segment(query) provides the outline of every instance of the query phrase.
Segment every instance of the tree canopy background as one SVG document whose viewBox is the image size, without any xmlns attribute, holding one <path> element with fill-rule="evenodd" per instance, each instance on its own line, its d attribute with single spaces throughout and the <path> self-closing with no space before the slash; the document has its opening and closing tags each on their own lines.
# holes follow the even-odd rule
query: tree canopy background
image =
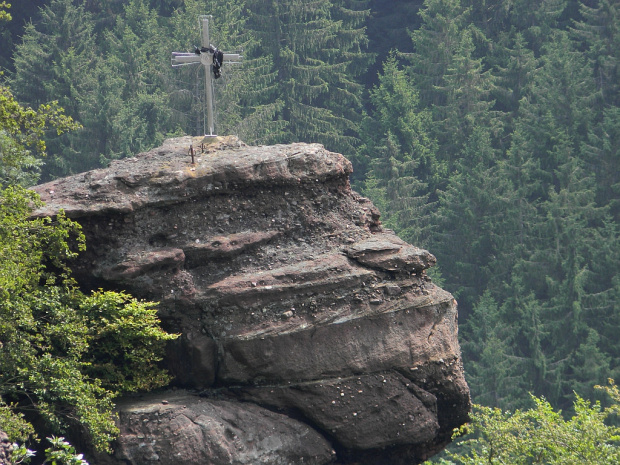
<svg viewBox="0 0 620 465">
<path fill-rule="evenodd" d="M 83 128 L 66 133 L 47 132 L 44 138 L 49 154 L 46 160 L 33 153 L 33 170 L 43 159 L 42 180 L 102 166 L 112 159 L 129 156 L 160 144 L 167 136 L 203 133 L 201 67 L 170 68 L 170 51 L 190 51 L 200 42 L 198 14 L 212 14 L 212 42 L 223 50 L 243 50 L 242 68 L 225 67 L 217 84 L 217 133 L 237 133 L 246 143 L 320 142 L 354 160 L 354 187 L 372 199 L 381 209 L 384 223 L 407 240 L 436 254 L 439 266 L 432 276 L 459 299 L 462 348 L 467 377 L 475 402 L 502 409 L 529 406 L 531 392 L 560 407 L 571 409 L 574 391 L 591 400 L 599 397 L 593 386 L 620 375 L 620 345 L 616 342 L 620 326 L 620 245 L 618 235 L 620 201 L 620 5 L 614 0 L 397 0 L 336 0 L 267 2 L 251 0 L 44 0 L 14 5 L 14 30 L 2 30 L 4 83 L 21 103 L 35 107 L 56 100 Z"/>
</svg>

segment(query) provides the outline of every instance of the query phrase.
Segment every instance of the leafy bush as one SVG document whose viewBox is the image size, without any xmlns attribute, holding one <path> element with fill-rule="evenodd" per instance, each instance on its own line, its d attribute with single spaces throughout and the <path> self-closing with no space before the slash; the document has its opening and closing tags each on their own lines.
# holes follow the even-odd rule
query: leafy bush
<svg viewBox="0 0 620 465">
<path fill-rule="evenodd" d="M 531 397 L 536 406 L 528 410 L 519 410 L 508 412 L 495 408 L 476 406 L 471 423 L 462 427 L 456 433 L 456 437 L 464 435 L 456 447 L 447 453 L 450 460 L 442 459 L 436 463 L 443 465 L 492 465 L 497 464 L 526 465 L 538 464 L 551 465 L 614 465 L 620 463 L 620 428 L 614 425 L 612 419 L 620 413 L 620 391 L 611 379 L 608 387 L 597 386 L 597 389 L 606 391 L 612 399 L 612 406 L 605 408 L 598 402 L 592 404 L 577 395 L 573 405 L 575 410 L 571 418 L 566 419 L 543 398 Z"/>
<path fill-rule="evenodd" d="M 154 303 L 139 301 L 124 293 L 98 291 L 90 295 L 82 294 L 71 278 L 66 262 L 85 246 L 80 226 L 61 213 L 55 218 L 30 218 L 33 208 L 42 205 L 36 194 L 18 187 L 9 187 L 0 194 L 0 429 L 4 429 L 12 440 L 24 441 L 33 435 L 33 428 L 20 412 L 33 409 L 46 420 L 47 426 L 55 433 L 66 433 L 68 426 L 81 425 L 97 450 L 106 450 L 118 431 L 113 412 L 113 398 L 121 393 L 152 389 L 169 383 L 169 376 L 157 366 L 163 354 L 165 342 L 176 337 L 163 331 L 159 326 Z"/>
</svg>

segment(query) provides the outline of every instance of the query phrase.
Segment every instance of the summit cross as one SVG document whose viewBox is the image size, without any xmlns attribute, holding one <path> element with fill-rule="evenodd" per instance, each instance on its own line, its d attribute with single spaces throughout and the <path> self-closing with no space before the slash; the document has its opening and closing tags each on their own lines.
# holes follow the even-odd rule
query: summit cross
<svg viewBox="0 0 620 465">
<path fill-rule="evenodd" d="M 183 52 L 172 52 L 172 66 L 175 67 L 198 64 L 202 64 L 205 69 L 205 84 L 207 119 L 209 134 L 204 134 L 207 136 L 214 136 L 214 109 L 213 78 L 218 79 L 221 74 L 221 66 L 225 63 L 240 63 L 242 58 L 241 55 L 234 53 L 224 53 L 220 51 L 210 43 L 209 28 L 209 19 L 213 16 L 207 15 L 198 17 L 201 22 L 201 48 L 196 47 L 194 52 L 185 53 Z"/>
</svg>

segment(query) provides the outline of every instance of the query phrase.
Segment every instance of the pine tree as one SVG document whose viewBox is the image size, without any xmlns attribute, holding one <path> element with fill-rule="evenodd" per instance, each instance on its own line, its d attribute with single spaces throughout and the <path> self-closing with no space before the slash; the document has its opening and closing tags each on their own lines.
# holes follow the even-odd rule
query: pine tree
<svg viewBox="0 0 620 465">
<path fill-rule="evenodd" d="M 503 0 L 484 0 L 480 1 L 472 0 L 463 0 L 463 6 L 471 9 L 471 18 L 472 24 L 483 32 L 485 36 L 493 40 L 509 29 L 510 18 L 515 14 L 515 2 Z"/>
<path fill-rule="evenodd" d="M 443 77 L 444 87 L 438 86 L 438 90 L 446 93 L 445 106 L 435 105 L 434 110 L 434 119 L 439 123 L 438 128 L 443 134 L 449 134 L 449 137 L 445 137 L 444 150 L 452 155 L 461 150 L 477 126 L 484 126 L 490 129 L 490 134 L 497 138 L 501 131 L 501 125 L 491 112 L 494 102 L 490 97 L 494 79 L 490 72 L 483 67 L 482 60 L 474 57 L 476 52 L 471 30 L 465 30 L 463 34 L 457 52 Z"/>
<path fill-rule="evenodd" d="M 419 110 L 419 98 L 416 91 L 411 85 L 405 71 L 399 67 L 395 57 L 391 56 L 384 64 L 383 72 L 379 77 L 379 83 L 371 92 L 371 98 L 374 108 L 373 117 L 366 120 L 367 129 L 363 136 L 364 143 L 359 151 L 370 159 L 371 172 L 364 184 L 362 191 L 380 205 L 385 213 L 385 224 L 399 231 L 404 239 L 423 246 L 427 241 L 430 234 L 429 223 L 428 183 L 442 174 L 436 159 L 436 142 L 430 137 L 431 121 L 430 111 Z"/>
<path fill-rule="evenodd" d="M 125 6 L 123 15 L 118 17 L 114 28 L 104 33 L 106 58 L 103 69 L 106 74 L 121 76 L 122 80 L 114 80 L 104 98 L 108 101 L 108 125 L 106 137 L 109 142 L 104 155 L 107 159 L 130 156 L 162 143 L 169 130 L 168 123 L 171 117 L 165 85 L 166 77 L 170 67 L 168 47 L 165 38 L 164 30 L 160 25 L 157 13 L 149 7 L 146 0 L 130 0 Z"/>
<path fill-rule="evenodd" d="M 485 125 L 492 129 L 493 138 L 499 136 L 501 129 L 499 122 L 490 111 L 494 103 L 490 96 L 494 78 L 485 67 L 481 58 L 477 58 L 476 41 L 485 41 L 482 32 L 472 26 L 469 19 L 470 10 L 462 6 L 461 0 L 426 0 L 420 13 L 423 22 L 421 28 L 411 33 L 415 51 L 410 57 L 411 64 L 410 71 L 416 87 L 419 91 L 421 104 L 432 109 L 434 128 L 433 136 L 439 143 L 441 147 L 442 160 L 450 171 L 454 169 L 455 162 L 476 125 Z"/>
<path fill-rule="evenodd" d="M 533 51 L 529 47 L 522 33 L 518 32 L 512 37 L 505 37 L 495 46 L 495 50 L 490 58 L 495 64 L 497 79 L 492 89 L 492 95 L 496 102 L 496 109 L 504 113 L 502 120 L 504 125 L 504 134 L 509 136 L 514 130 L 514 122 L 519 110 L 521 100 L 527 97 L 531 91 L 532 83 L 538 63 Z M 501 146 L 505 151 L 509 146 L 509 137 L 502 141 Z"/>
<path fill-rule="evenodd" d="M 420 100 L 423 106 L 446 106 L 447 100 L 446 88 L 444 77 L 453 65 L 453 61 L 461 46 L 464 32 L 467 26 L 467 12 L 462 6 L 460 0 L 425 0 L 424 7 L 419 13 L 422 19 L 422 26 L 411 34 L 415 52 L 411 56 L 412 75 L 420 94 Z"/>
<path fill-rule="evenodd" d="M 598 0 L 593 2 L 579 2 L 582 20 L 576 22 L 572 33 L 581 44 L 594 68 L 594 73 L 597 87 L 600 92 L 601 100 L 605 106 L 620 106 L 620 6 L 613 0 Z"/>
<path fill-rule="evenodd" d="M 17 48 L 15 56 L 15 72 L 10 80 L 10 85 L 19 101 L 34 106 L 57 100 L 68 114 L 89 128 L 93 104 L 92 99 L 99 91 L 94 71 L 97 65 L 97 50 L 92 48 L 95 41 L 92 17 L 82 6 L 75 6 L 71 0 L 52 0 L 49 5 L 41 10 L 41 18 L 36 27 L 32 23 L 26 26 L 22 43 Z M 85 130 L 60 136 L 50 133 L 46 138 L 50 156 L 43 171 L 45 179 L 53 176 L 60 176 L 92 168 L 98 165 L 99 157 L 96 140 Z"/>
<path fill-rule="evenodd" d="M 463 150 L 457 156 L 458 160 L 449 178 L 447 187 L 439 193 L 439 204 L 432 216 L 432 224 L 436 225 L 436 230 L 432 236 L 430 248 L 434 251 L 440 263 L 450 261 L 451 266 L 444 269 L 444 277 L 459 300 L 461 314 L 467 319 L 471 311 L 472 307 L 482 293 L 499 280 L 505 279 L 510 266 L 501 259 L 507 240 L 497 229 L 503 225 L 506 206 L 504 192 L 509 191 L 507 179 L 498 177 L 497 152 L 493 147 L 489 129 L 479 126 L 474 129 Z"/>
<path fill-rule="evenodd" d="M 410 32 L 418 28 L 421 21 L 418 13 L 423 3 L 421 0 L 412 1 L 408 0 L 374 0 L 370 3 L 371 9 L 371 15 L 367 22 L 367 31 L 369 42 L 369 51 L 374 54 L 374 62 L 369 68 L 365 81 L 367 89 L 376 84 L 376 79 L 386 59 L 393 50 L 402 53 L 410 53 L 414 50 L 410 37 Z"/>
<path fill-rule="evenodd" d="M 525 37 L 531 49 L 538 54 L 544 44 L 556 29 L 559 29 L 562 17 L 569 3 L 569 0 L 516 0 L 511 2 L 507 2 L 510 9 L 509 19 L 511 24 Z"/>
<path fill-rule="evenodd" d="M 509 343 L 512 333 L 511 328 L 504 323 L 500 317 L 499 306 L 489 291 L 485 291 L 474 306 L 471 314 L 461 329 L 466 335 L 462 343 L 463 354 L 466 376 L 471 392 L 475 394 L 476 402 L 486 406 L 499 407 L 514 404 L 521 394 L 519 387 L 518 369 L 521 361 L 514 357 Z"/>
<path fill-rule="evenodd" d="M 596 176 L 597 201 L 599 205 L 609 205 L 612 216 L 617 223 L 620 219 L 620 173 L 617 168 L 620 161 L 620 107 L 611 107 L 604 110 L 602 120 L 591 128 L 587 139 L 582 148 L 588 161 L 595 170 Z"/>
<path fill-rule="evenodd" d="M 524 283 L 522 265 L 527 269 L 529 264 L 524 261 L 516 262 L 510 281 L 506 281 L 503 300 L 500 307 L 501 321 L 511 330 L 506 339 L 510 349 L 510 355 L 513 361 L 510 372 L 513 382 L 511 388 L 515 394 L 508 399 L 510 403 L 503 403 L 502 408 L 509 408 L 522 407 L 527 401 L 527 392 L 539 395 L 544 395 L 555 400 L 559 398 L 557 379 L 552 379 L 564 366 L 561 361 L 552 359 L 551 349 L 546 342 L 549 330 L 544 313 L 544 305 Z"/>
<path fill-rule="evenodd" d="M 573 134 L 552 125 L 543 130 L 543 134 L 553 134 L 543 155 L 537 152 L 542 144 L 528 133 L 532 126 L 519 121 L 507 159 L 499 164 L 499 178 L 510 179 L 512 187 L 500 196 L 507 200 L 504 223 L 501 230 L 509 240 L 503 245 L 494 269 L 500 270 L 513 263 L 508 287 L 501 293 L 496 285 L 491 287 L 501 303 L 503 323 L 515 330 L 515 337 L 510 343 L 516 357 L 522 361 L 524 376 L 521 389 L 535 392 L 563 405 L 570 396 L 575 383 L 580 383 L 585 392 L 591 393 L 591 385 L 586 389 L 583 373 L 575 368 L 583 363 L 583 354 L 587 352 L 595 356 L 599 367 L 589 372 L 600 377 L 590 380 L 591 384 L 604 381 L 604 369 L 616 367 L 608 363 L 614 350 L 599 342 L 598 331 L 606 331 L 595 308 L 610 305 L 609 296 L 613 294 L 613 285 L 597 264 L 603 257 L 598 250 L 608 250 L 611 244 L 617 243 L 617 233 L 609 224 L 605 208 L 596 206 L 594 176 L 587 172 L 582 153 L 577 150 Z M 552 172 L 543 166 L 552 162 L 556 165 Z M 615 269 L 615 264 L 606 269 Z"/>
<path fill-rule="evenodd" d="M 580 12 L 582 19 L 576 22 L 571 32 L 593 68 L 593 78 L 599 95 L 593 109 L 596 125 L 592 126 L 584 149 L 588 155 L 588 160 L 596 170 L 597 180 L 597 199 L 600 205 L 610 205 L 616 222 L 620 218 L 620 206 L 617 200 L 620 189 L 617 166 L 618 160 L 618 142 L 620 135 L 620 67 L 620 9 L 616 2 L 605 0 L 590 2 L 580 2 Z"/>
<path fill-rule="evenodd" d="M 260 44 L 260 53 L 270 56 L 277 76 L 274 92 L 263 95 L 266 101 L 280 101 L 282 106 L 273 117 L 286 123 L 279 132 L 271 134 L 271 142 L 305 141 L 322 143 L 331 149 L 351 154 L 357 141 L 357 127 L 361 113 L 361 87 L 356 80 L 365 67 L 365 59 L 362 53 L 366 40 L 363 24 L 368 14 L 363 8 L 365 2 L 353 0 L 318 0 L 310 3 L 297 0 L 285 2 L 249 0 L 247 4 L 249 20 L 248 26 Z"/>
<path fill-rule="evenodd" d="M 552 270 L 546 278 L 546 317 L 553 322 L 553 332 L 551 341 L 556 351 L 554 358 L 561 360 L 570 357 L 574 359 L 586 347 L 594 354 L 598 349 L 598 331 L 605 329 L 592 313 L 594 302 L 601 303 L 601 292 L 608 293 L 611 282 L 593 265 L 604 258 L 599 253 L 617 240 L 617 235 L 612 229 L 606 228 L 607 208 L 596 206 L 595 199 L 594 175 L 587 172 L 585 163 L 565 144 L 559 144 L 557 148 L 563 154 L 563 161 L 556 170 L 557 186 L 551 189 L 548 200 L 541 206 L 547 220 L 544 228 L 550 240 L 546 250 L 540 252 L 541 259 L 549 263 L 548 268 Z M 583 382 L 583 374 L 570 365 L 571 372 L 563 376 L 563 396 L 570 396 L 577 377 Z M 608 376 L 599 366 L 597 378 L 591 378 L 589 383 L 603 383 Z M 610 354 L 601 353 L 591 361 L 598 361 L 609 368 L 605 360 Z M 583 392 L 592 392 L 590 387 L 581 385 Z"/>
</svg>

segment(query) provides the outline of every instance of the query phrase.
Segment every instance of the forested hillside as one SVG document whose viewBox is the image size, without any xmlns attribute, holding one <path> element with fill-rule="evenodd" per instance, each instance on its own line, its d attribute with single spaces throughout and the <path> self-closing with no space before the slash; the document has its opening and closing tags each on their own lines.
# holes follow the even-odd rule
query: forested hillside
<svg viewBox="0 0 620 465">
<path fill-rule="evenodd" d="M 354 160 L 354 187 L 372 199 L 383 213 L 384 223 L 409 242 L 430 249 L 439 259 L 435 278 L 459 300 L 462 347 L 466 371 L 475 402 L 509 409 L 530 403 L 529 391 L 561 407 L 571 407 L 575 390 L 588 399 L 596 396 L 593 386 L 620 375 L 620 238 L 620 5 L 614 0 L 397 0 L 292 0 L 272 2 L 253 0 L 50 0 L 12 5 L 12 29 L 2 23 L 2 78 L 20 103 L 33 106 L 55 100 L 84 127 L 80 130 L 46 137 L 48 155 L 41 170 L 42 180 L 94 168 L 158 145 L 168 136 L 203 133 L 203 87 L 200 67 L 171 68 L 171 51 L 191 51 L 200 41 L 198 14 L 212 14 L 211 33 L 213 44 L 224 50 L 241 50 L 244 58 L 242 67 L 223 66 L 223 77 L 216 81 L 216 129 L 219 134 L 234 133 L 249 144 L 316 141 Z"/>
</svg>

